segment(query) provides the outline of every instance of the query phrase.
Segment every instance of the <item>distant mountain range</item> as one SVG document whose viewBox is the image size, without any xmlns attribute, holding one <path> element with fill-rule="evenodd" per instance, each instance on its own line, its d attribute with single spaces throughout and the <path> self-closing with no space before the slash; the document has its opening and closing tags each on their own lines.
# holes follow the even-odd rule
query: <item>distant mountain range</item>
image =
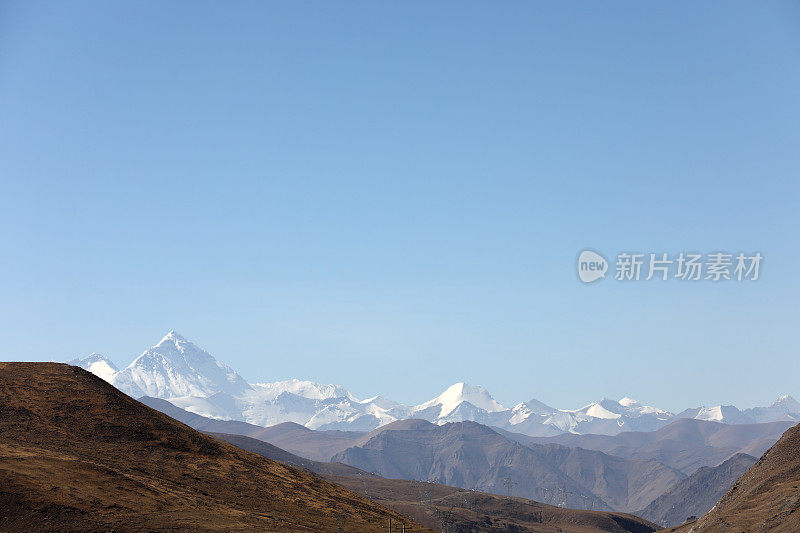
<svg viewBox="0 0 800 533">
<path fill-rule="evenodd" d="M 458 422 L 438 425 L 422 420 L 412 419 L 392 423 L 367 434 L 353 446 L 333 456 L 332 461 L 346 464 L 390 478 L 429 480 L 439 483 L 499 494 L 511 492 L 522 497 L 564 507 L 628 512 L 642 508 L 675 483 L 685 477 L 681 472 L 654 461 L 644 460 L 627 460 L 600 452 L 556 445 L 522 445 L 507 438 L 488 427 L 474 422 Z"/>
<path fill-rule="evenodd" d="M 437 425 L 421 420 L 398 421 L 369 432 L 317 431 L 289 422 L 265 428 L 238 421 L 215 420 L 185 411 L 162 399 L 143 397 L 139 401 L 197 429 L 215 435 L 239 446 L 274 459 L 299 465 L 321 474 L 341 476 L 384 476 L 389 479 L 445 484 L 504 495 L 511 489 L 514 495 L 564 507 L 629 511 L 665 526 L 678 525 L 691 515 L 700 515 L 708 511 L 755 459 L 741 450 L 762 451 L 771 446 L 792 423 L 786 422 L 734 425 L 682 418 L 655 432 L 625 432 L 614 436 L 565 434 L 558 437 L 536 438 L 465 421 Z M 570 447 L 556 442 L 569 441 Z"/>
<path fill-rule="evenodd" d="M 508 408 L 500 404 L 482 387 L 456 383 L 430 401 L 414 406 L 407 406 L 380 396 L 359 400 L 341 386 L 294 380 L 265 383 L 249 383 L 232 369 L 172 330 L 157 344 L 143 353 L 121 371 L 107 358 L 97 353 L 68 362 L 93 372 L 134 398 L 147 396 L 164 399 L 190 412 L 217 419 L 241 421 L 260 426 L 269 426 L 285 422 L 294 422 L 310 429 L 368 431 L 399 420 L 420 419 L 440 425 L 450 422 L 471 421 L 534 437 L 556 436 L 563 433 L 613 435 L 626 431 L 654 431 L 677 419 L 686 418 L 732 424 L 743 424 L 779 421 L 800 422 L 800 404 L 790 396 L 783 396 L 769 406 L 741 410 L 734 406 L 697 407 L 675 414 L 625 398 L 618 401 L 605 398 L 576 410 L 557 409 L 533 399 Z"/>
</svg>

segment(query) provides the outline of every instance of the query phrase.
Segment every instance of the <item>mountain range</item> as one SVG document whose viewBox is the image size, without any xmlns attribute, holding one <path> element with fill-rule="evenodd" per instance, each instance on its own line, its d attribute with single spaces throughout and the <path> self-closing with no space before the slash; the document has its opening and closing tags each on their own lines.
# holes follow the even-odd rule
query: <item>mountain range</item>
<svg viewBox="0 0 800 533">
<path fill-rule="evenodd" d="M 315 431 L 291 422 L 265 428 L 238 421 L 213 420 L 181 409 L 162 399 L 144 397 L 139 401 L 197 429 L 216 435 L 236 445 L 274 459 L 299 465 L 321 474 L 336 476 L 335 482 L 350 487 L 363 484 L 367 492 L 378 474 L 391 481 L 444 485 L 531 498 L 560 507 L 608 509 L 624 512 L 642 508 L 637 514 L 666 526 L 680 524 L 687 516 L 706 513 L 716 501 L 755 460 L 741 450 L 763 450 L 776 442 L 791 423 L 781 422 L 732 426 L 699 420 L 680 419 L 655 432 L 626 432 L 613 436 L 564 434 L 560 437 L 542 438 L 530 437 L 471 422 L 448 423 L 440 426 L 421 420 L 397 421 L 371 432 Z M 570 441 L 571 446 L 558 445 L 558 440 Z M 396 507 L 399 512 L 408 512 L 405 507 Z M 348 482 L 347 476 L 360 478 Z"/>
<path fill-rule="evenodd" d="M 415 406 L 407 406 L 381 396 L 359 400 L 341 386 L 294 379 L 267 383 L 249 383 L 235 371 L 172 330 L 154 346 L 146 350 L 122 370 L 118 370 L 111 360 L 97 353 L 68 362 L 91 371 L 134 398 L 146 396 L 164 399 L 190 412 L 216 419 L 241 421 L 260 426 L 270 426 L 290 421 L 310 429 L 329 430 L 370 431 L 399 420 L 420 419 L 440 425 L 452 422 L 471 421 L 534 437 L 556 436 L 564 433 L 612 435 L 628 431 L 655 431 L 677 419 L 686 418 L 732 424 L 743 424 L 779 421 L 796 422 L 800 420 L 800 404 L 790 396 L 782 396 L 769 406 L 741 410 L 731 405 L 691 408 L 676 414 L 625 397 L 618 401 L 604 398 L 577 410 L 555 409 L 533 398 L 509 408 L 498 403 L 483 387 L 456 383 L 431 400 Z"/>
<path fill-rule="evenodd" d="M 522 445 L 508 439 L 486 426 L 473 422 L 456 422 L 438 425 L 423 420 L 411 419 L 388 424 L 366 435 L 351 447 L 333 456 L 332 461 L 347 464 L 385 477 L 428 481 L 498 494 L 512 493 L 522 497 L 569 508 L 616 510 L 626 512 L 642 508 L 677 481 L 685 477 L 681 472 L 656 462 L 643 460 L 626 460 L 599 452 L 555 445 Z"/>
</svg>

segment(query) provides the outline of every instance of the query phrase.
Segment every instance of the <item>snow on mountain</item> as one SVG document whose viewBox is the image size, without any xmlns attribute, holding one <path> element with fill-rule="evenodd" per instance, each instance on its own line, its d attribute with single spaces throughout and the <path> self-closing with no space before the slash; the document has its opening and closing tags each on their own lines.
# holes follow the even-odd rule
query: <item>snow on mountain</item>
<svg viewBox="0 0 800 533">
<path fill-rule="evenodd" d="M 556 411 L 556 409 L 535 399 L 532 399 L 519 404 L 513 408 L 515 411 L 539 415 L 543 415 L 552 413 Z"/>
<path fill-rule="evenodd" d="M 555 409 L 535 400 L 529 401 L 515 406 L 507 425 L 499 426 L 505 429 L 533 436 L 551 436 L 566 432 L 573 433 L 593 433 L 613 435 L 623 431 L 649 431 L 657 429 L 668 423 L 674 418 L 674 414 L 649 406 L 643 405 L 639 402 L 630 398 L 623 398 L 619 402 L 604 398 L 599 401 L 587 405 L 580 409 L 574 410 Z"/>
<path fill-rule="evenodd" d="M 329 404 L 313 416 L 305 425 L 310 429 L 325 430 L 339 430 L 370 431 L 376 428 L 400 420 L 398 416 L 372 402 L 355 402 L 343 401 L 335 404 Z"/>
<path fill-rule="evenodd" d="M 696 409 L 696 414 L 692 418 L 699 420 L 711 421 L 727 423 L 746 423 L 740 410 L 734 406 L 730 405 L 717 405 L 719 406 L 707 407 L 701 407 Z"/>
<path fill-rule="evenodd" d="M 93 353 L 86 357 L 75 359 L 66 363 L 77 366 L 89 371 L 108 382 L 111 382 L 119 370 L 111 360 L 101 354 Z"/>
<path fill-rule="evenodd" d="M 665 420 L 673 417 L 673 414 L 657 408 L 645 405 L 633 399 L 625 397 L 618 401 L 604 398 L 577 411 L 591 417 L 607 419 L 626 420 L 642 417 L 652 416 L 657 419 L 661 419 Z"/>
<path fill-rule="evenodd" d="M 740 410 L 736 407 L 731 405 L 720 405 L 709 407 L 704 406 L 688 409 L 679 414 L 678 418 L 691 418 L 714 421 L 729 424 L 737 424 L 760 423 L 778 421 L 800 421 L 800 403 L 787 394 L 777 399 L 768 407 L 756 407 Z"/>
<path fill-rule="evenodd" d="M 478 386 L 470 386 L 464 383 L 457 383 L 447 388 L 442 394 L 431 400 L 411 408 L 411 416 L 419 415 L 423 418 L 433 422 L 444 421 L 453 422 L 457 421 L 472 420 L 470 413 L 480 412 L 491 413 L 506 411 L 507 409 L 493 399 L 485 388 Z"/>
<path fill-rule="evenodd" d="M 616 412 L 612 410 L 621 405 L 611 400 L 601 399 L 600 402 L 591 404 L 582 410 L 584 414 L 590 417 L 604 419 L 618 419 L 622 418 L 622 413 Z"/>
<path fill-rule="evenodd" d="M 389 423 L 410 418 L 422 419 L 441 425 L 451 422 L 472 421 L 532 436 L 549 436 L 566 433 L 614 435 L 623 431 L 654 431 L 678 418 L 693 418 L 733 424 L 766 422 L 782 420 L 800 421 L 800 404 L 790 396 L 782 396 L 769 406 L 740 410 L 733 406 L 717 406 L 688 409 L 676 415 L 627 397 L 617 401 L 605 398 L 575 410 L 556 409 L 533 398 L 509 409 L 500 404 L 482 387 L 457 382 L 432 400 L 410 407 L 380 396 L 359 400 L 341 386 L 294 379 L 282 381 L 249 384 L 239 374 L 172 330 L 157 344 L 147 350 L 121 371 L 106 357 L 96 354 L 69 362 L 87 369 L 134 397 L 149 396 L 165 399 L 186 410 L 217 419 L 243 421 L 262 426 L 294 421 L 311 429 L 369 431 Z"/>
<path fill-rule="evenodd" d="M 167 399 L 174 397 L 192 396 L 205 397 L 221 392 L 236 396 L 251 388 L 245 380 L 229 367 L 219 362 L 212 356 L 184 338 L 174 331 L 170 331 L 159 343 L 145 351 L 127 367 L 114 376 L 113 384 L 131 396 L 145 395 Z"/>
<path fill-rule="evenodd" d="M 254 386 L 262 389 L 267 398 L 275 398 L 285 391 L 305 398 L 317 400 L 323 400 L 333 398 L 342 398 L 346 397 L 356 401 L 349 392 L 342 387 L 331 384 L 321 384 L 309 381 L 304 381 L 296 379 L 271 383 L 256 383 Z"/>
<path fill-rule="evenodd" d="M 800 413 L 800 403 L 791 396 L 789 395 L 784 395 L 776 399 L 770 407 L 773 408 L 785 409 L 788 412 L 796 413 Z"/>
<path fill-rule="evenodd" d="M 798 402 L 792 397 L 788 395 L 784 395 L 779 398 L 768 407 L 757 407 L 744 410 L 743 414 L 754 422 L 765 422 L 777 420 L 781 420 L 800 421 L 800 402 Z"/>
</svg>

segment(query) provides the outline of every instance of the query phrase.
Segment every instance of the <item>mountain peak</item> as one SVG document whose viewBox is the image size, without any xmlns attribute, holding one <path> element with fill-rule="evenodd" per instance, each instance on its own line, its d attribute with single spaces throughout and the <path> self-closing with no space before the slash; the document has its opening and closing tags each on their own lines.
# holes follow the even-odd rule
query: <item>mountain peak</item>
<svg viewBox="0 0 800 533">
<path fill-rule="evenodd" d="M 796 400 L 790 395 L 787 394 L 780 397 L 774 401 L 771 407 L 783 407 L 792 410 L 796 412 L 800 411 L 800 403 Z"/>
<path fill-rule="evenodd" d="M 438 405 L 440 409 L 438 416 L 443 417 L 456 410 L 462 403 L 467 402 L 474 406 L 489 412 L 495 412 L 504 411 L 505 407 L 500 404 L 489 394 L 487 390 L 479 386 L 471 386 L 463 382 L 459 382 L 450 386 L 441 394 L 432 400 L 415 407 L 413 411 L 421 411 Z"/>
<path fill-rule="evenodd" d="M 156 346 L 158 346 L 166 342 L 185 343 L 190 342 L 175 330 L 170 330 L 159 342 Z"/>
<path fill-rule="evenodd" d="M 465 382 L 457 382 L 446 389 L 443 394 L 463 394 L 465 390 L 469 387 Z M 476 388 L 481 388 L 480 386 Z"/>
<path fill-rule="evenodd" d="M 119 370 L 113 362 L 108 357 L 93 351 L 89 356 L 82 358 L 77 358 L 67 362 L 67 364 L 78 366 L 93 373 L 106 381 L 111 382 L 114 377 Z"/>
<path fill-rule="evenodd" d="M 224 393 L 232 395 L 240 394 L 252 387 L 231 368 L 219 362 L 210 354 L 184 338 L 173 329 L 154 346 L 146 350 L 126 368 L 115 376 L 113 384 L 135 398 L 144 395 L 165 399 L 185 396 L 208 397 L 218 393 Z"/>
</svg>

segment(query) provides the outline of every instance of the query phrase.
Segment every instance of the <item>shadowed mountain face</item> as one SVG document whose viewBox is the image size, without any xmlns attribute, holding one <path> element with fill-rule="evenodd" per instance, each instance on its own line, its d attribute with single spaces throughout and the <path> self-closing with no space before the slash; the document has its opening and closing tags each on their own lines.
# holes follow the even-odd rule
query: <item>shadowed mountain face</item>
<svg viewBox="0 0 800 533">
<path fill-rule="evenodd" d="M 635 514 L 665 527 L 675 526 L 683 523 L 689 516 L 700 516 L 709 511 L 730 488 L 756 461 L 754 457 L 744 454 L 737 454 L 715 467 L 702 467 L 686 479 L 680 481 L 652 502 L 643 510 Z"/>
<path fill-rule="evenodd" d="M 528 446 L 535 453 L 549 462 L 616 510 L 631 512 L 647 504 L 675 483 L 684 478 L 684 474 L 655 461 L 626 459 L 605 454 L 597 451 L 554 445 L 540 445 L 532 444 Z"/>
<path fill-rule="evenodd" d="M 243 449 L 274 460 L 300 467 L 320 475 L 365 476 L 372 476 L 370 474 L 351 466 L 340 463 L 323 462 L 306 459 L 279 448 L 269 443 L 253 438 L 241 435 L 214 433 L 207 434 Z"/>
<path fill-rule="evenodd" d="M 332 481 L 436 530 L 446 527 L 447 531 L 491 531 L 540 532 L 569 531 L 577 533 L 614 532 L 649 533 L 659 528 L 656 525 L 634 516 L 611 512 L 564 509 L 516 497 L 512 498 L 466 490 L 438 484 L 379 477 L 340 463 L 324 463 L 301 458 L 262 441 L 245 436 L 213 434 L 218 437 L 249 451 L 274 459 L 301 466 L 320 474 Z"/>
<path fill-rule="evenodd" d="M 777 443 L 773 446 L 737 481 L 712 510 L 695 522 L 681 526 L 675 531 L 686 532 L 723 532 L 736 531 L 759 532 L 800 532 L 800 424 L 787 430 Z"/>
<path fill-rule="evenodd" d="M 0 363 L 0 531 L 56 530 L 61 531 L 129 530 L 219 531 L 248 530 L 275 531 L 337 531 L 337 521 L 345 520 L 349 529 L 361 531 L 385 531 L 390 513 L 397 520 L 405 520 L 399 515 L 341 487 L 328 482 L 304 470 L 278 463 L 202 434 L 126 396 L 101 379 L 80 368 L 54 363 Z"/>
<path fill-rule="evenodd" d="M 784 421 L 759 424 L 728 425 L 722 423 L 688 419 L 680 419 L 661 429 L 651 432 L 624 432 L 614 436 L 602 435 L 584 435 L 566 434 L 553 437 L 540 438 L 499 431 L 509 438 L 525 444 L 555 444 L 594 450 L 629 459 L 655 460 L 689 475 L 702 466 L 715 466 L 737 453 L 744 453 L 757 457 L 763 454 L 793 423 Z"/>
<path fill-rule="evenodd" d="M 365 435 L 365 432 L 329 430 L 311 430 L 301 425 L 289 421 L 265 428 L 261 428 L 260 432 L 251 436 L 271 443 L 281 448 L 303 457 L 307 457 L 314 460 L 326 462 L 331 460 L 333 455 L 351 446 Z"/>
<path fill-rule="evenodd" d="M 537 445 L 525 446 L 509 440 L 488 427 L 472 422 L 452 423 L 439 426 L 420 420 L 407 420 L 388 425 L 361 438 L 355 446 L 336 455 L 333 459 L 386 477 L 435 481 L 439 483 L 500 494 L 507 494 L 510 485 L 514 495 L 571 508 L 629 510 L 643 507 L 685 475 L 654 461 L 632 461 L 589 450 L 572 449 L 556 445 Z"/>
</svg>

